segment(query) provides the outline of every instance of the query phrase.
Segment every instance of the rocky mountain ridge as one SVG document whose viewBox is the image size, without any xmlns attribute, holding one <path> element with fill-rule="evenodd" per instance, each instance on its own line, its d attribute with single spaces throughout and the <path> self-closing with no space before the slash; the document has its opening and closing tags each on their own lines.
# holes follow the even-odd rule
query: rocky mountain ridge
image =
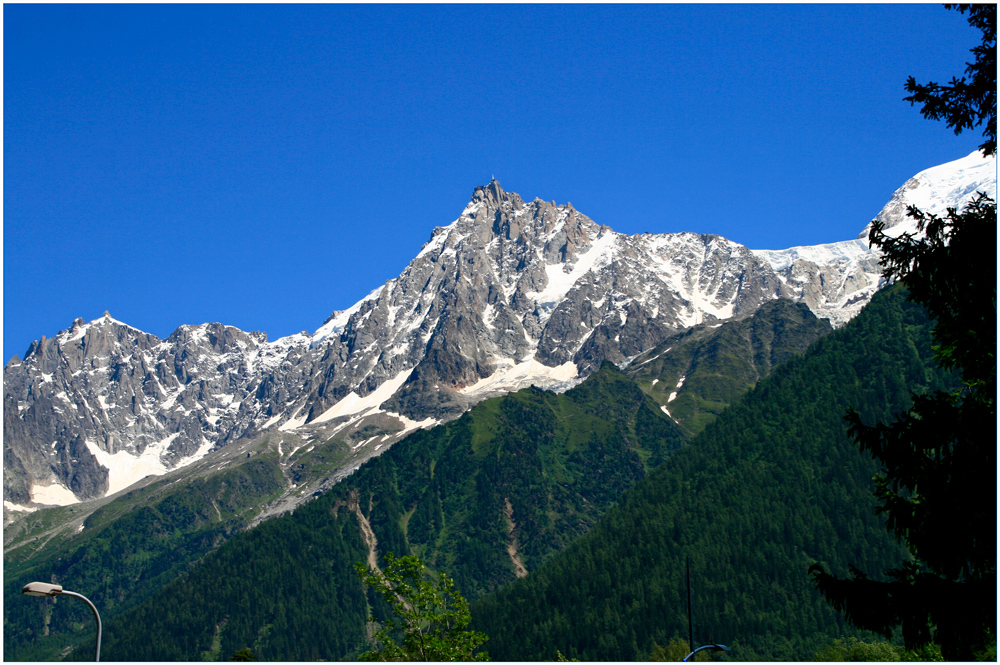
<svg viewBox="0 0 1000 665">
<path fill-rule="evenodd" d="M 412 430 L 452 419 L 485 398 L 530 385 L 560 390 L 573 386 L 608 360 L 623 366 L 677 332 L 697 324 L 746 317 L 771 300 L 782 297 L 803 303 L 836 326 L 850 320 L 881 286 L 877 256 L 861 240 L 777 251 L 751 250 L 719 236 L 688 233 L 623 235 L 595 222 L 568 205 L 523 200 L 494 181 L 476 189 L 461 215 L 450 225 L 438 228 L 405 271 L 345 311 L 337 312 L 312 335 L 304 332 L 270 342 L 263 336 L 216 323 L 181 327 L 164 341 L 105 315 L 87 324 L 79 319 L 59 335 L 33 343 L 23 361 L 15 356 L 4 369 L 4 504 L 6 513 L 109 495 L 144 477 L 188 464 L 237 440 L 269 431 L 280 432 L 292 452 L 314 440 L 351 431 L 360 453 L 375 454 Z M 904 184 L 880 215 L 894 216 L 906 201 L 960 204 L 981 188 L 995 198 L 995 161 L 974 155 L 924 172 Z M 379 424 L 366 439 L 362 435 L 375 417 Z"/>
</svg>

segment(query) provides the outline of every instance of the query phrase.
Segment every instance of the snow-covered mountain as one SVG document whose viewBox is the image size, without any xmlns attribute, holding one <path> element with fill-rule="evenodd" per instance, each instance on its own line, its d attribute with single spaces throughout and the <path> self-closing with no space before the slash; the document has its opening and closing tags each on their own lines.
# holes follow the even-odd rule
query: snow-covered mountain
<svg viewBox="0 0 1000 665">
<path fill-rule="evenodd" d="M 34 343 L 22 361 L 15 356 L 4 369 L 4 512 L 98 497 L 119 491 L 142 477 L 182 466 L 240 439 L 271 430 L 287 442 L 283 458 L 317 438 L 352 431 L 360 461 L 415 429 L 454 418 L 482 399 L 532 384 L 559 390 L 578 383 L 605 360 L 624 365 L 674 332 L 700 323 L 748 316 L 764 303 L 780 296 L 803 302 L 818 316 L 839 325 L 853 317 L 881 285 L 877 258 L 863 239 L 782 250 L 752 250 L 719 236 L 688 233 L 623 235 L 600 225 L 568 205 L 523 200 L 494 181 L 478 188 L 456 221 L 439 228 L 403 272 L 345 311 L 337 312 L 313 334 L 303 333 L 268 342 L 265 336 L 217 324 L 181 327 L 164 341 L 106 316 L 87 323 L 79 319 L 57 336 Z M 893 228 L 903 228 L 905 205 L 960 206 L 979 189 L 996 198 L 995 160 L 974 155 L 922 172 L 902 186 L 879 215 Z"/>
<path fill-rule="evenodd" d="M 780 250 L 754 250 L 755 255 L 768 262 L 781 278 L 785 286 L 795 293 L 790 297 L 803 301 L 821 318 L 827 318 L 836 326 L 841 325 L 854 316 L 881 285 L 877 253 L 869 249 L 868 238 L 871 227 L 870 221 L 854 240 Z M 963 158 L 918 173 L 899 188 L 875 218 L 883 223 L 885 233 L 897 237 L 906 231 L 920 238 L 915 221 L 907 215 L 908 206 L 914 206 L 926 213 L 944 216 L 949 208 L 962 209 L 981 191 L 996 201 L 996 157 L 985 158 L 977 151 Z"/>
</svg>

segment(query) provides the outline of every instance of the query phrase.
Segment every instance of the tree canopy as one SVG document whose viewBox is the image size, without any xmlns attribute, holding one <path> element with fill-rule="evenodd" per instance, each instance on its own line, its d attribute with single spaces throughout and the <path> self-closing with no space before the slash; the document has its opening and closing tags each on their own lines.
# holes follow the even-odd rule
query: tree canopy
<svg viewBox="0 0 1000 665">
<path fill-rule="evenodd" d="M 856 626 L 889 636 L 899 626 L 908 649 L 936 642 L 947 660 L 973 660 L 995 650 L 996 600 L 996 275 L 995 271 L 996 203 L 981 193 L 964 210 L 949 209 L 943 218 L 909 207 L 909 215 L 917 221 L 917 232 L 891 237 L 877 220 L 870 231 L 869 242 L 883 251 L 884 277 L 901 280 L 909 290 L 909 298 L 925 307 L 934 321 L 935 360 L 943 368 L 961 373 L 962 389 L 914 397 L 914 405 L 890 424 L 865 425 L 857 412 L 849 411 L 850 432 L 858 444 L 883 466 L 876 480 L 877 512 L 885 515 L 887 528 L 908 547 L 912 559 L 886 572 L 889 581 L 876 581 L 854 568 L 849 579 L 834 577 L 818 564 L 810 568 L 820 592 Z M 910 103 L 923 102 L 925 117 L 946 120 L 957 132 L 986 122 L 984 153 L 995 154 L 996 79 L 995 6 L 958 5 L 958 11 L 970 13 L 969 22 L 983 31 L 983 44 L 973 50 L 978 59 L 966 69 L 972 81 L 954 79 L 951 86 L 918 86 L 909 78 Z"/>
<path fill-rule="evenodd" d="M 387 553 L 385 570 L 369 570 L 361 563 L 356 564 L 357 573 L 361 579 L 391 605 L 397 617 L 387 619 L 374 635 L 376 649 L 360 656 L 364 660 L 393 661 L 487 661 L 487 653 L 472 653 L 488 639 L 484 634 L 466 629 L 471 620 L 467 602 L 455 588 L 451 579 L 439 572 L 433 583 L 424 578 L 426 570 L 422 561 L 413 555 L 397 558 L 391 553 Z M 400 633 L 402 638 L 397 642 L 395 635 Z"/>
<path fill-rule="evenodd" d="M 918 84 L 913 76 L 908 77 L 905 89 L 912 94 L 904 99 L 912 104 L 923 104 L 921 111 L 926 118 L 946 121 L 949 128 L 954 128 L 955 134 L 985 124 L 983 135 L 986 139 L 979 149 L 986 155 L 994 155 L 996 150 L 996 5 L 947 4 L 945 7 L 969 14 L 968 23 L 983 32 L 981 44 L 970 51 L 975 55 L 975 61 L 967 64 L 966 73 L 969 79 L 953 77 L 949 85 L 943 85 L 933 82 Z"/>
</svg>

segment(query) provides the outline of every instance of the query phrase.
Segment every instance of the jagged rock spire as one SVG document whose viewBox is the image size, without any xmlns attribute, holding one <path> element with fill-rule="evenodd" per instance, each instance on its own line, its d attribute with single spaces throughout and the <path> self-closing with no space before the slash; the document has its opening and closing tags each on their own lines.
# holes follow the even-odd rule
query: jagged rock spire
<svg viewBox="0 0 1000 665">
<path fill-rule="evenodd" d="M 484 202 L 490 208 L 500 208 L 503 202 L 507 201 L 512 202 L 515 198 L 519 203 L 521 200 L 517 194 L 510 194 L 503 190 L 498 180 L 494 177 L 489 184 L 476 187 L 472 196 L 472 202 Z"/>
</svg>

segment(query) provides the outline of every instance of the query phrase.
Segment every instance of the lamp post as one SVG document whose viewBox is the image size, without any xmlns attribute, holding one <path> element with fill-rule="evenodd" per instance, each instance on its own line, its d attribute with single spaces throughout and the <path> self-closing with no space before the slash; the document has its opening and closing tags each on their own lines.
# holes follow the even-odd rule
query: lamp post
<svg viewBox="0 0 1000 665">
<path fill-rule="evenodd" d="M 732 650 L 723 644 L 711 644 L 699 647 L 695 649 L 684 658 L 681 662 L 687 662 L 698 652 L 704 650 L 708 650 L 728 652 Z"/>
<path fill-rule="evenodd" d="M 693 649 L 689 654 L 682 659 L 682 662 L 688 662 L 699 651 L 706 650 L 730 652 L 730 648 L 721 644 L 708 644 L 694 649 L 693 627 L 693 605 L 691 583 L 690 558 L 687 557 L 686 562 L 687 584 L 688 608 L 689 648 Z"/>
<path fill-rule="evenodd" d="M 26 595 L 42 597 L 53 597 L 58 595 L 69 596 L 81 599 L 89 606 L 95 617 L 97 625 L 97 638 L 95 654 L 95 661 L 100 661 L 100 651 L 102 631 L 102 624 L 98 611 L 92 602 L 83 595 L 63 589 L 61 585 L 38 582 L 32 582 L 25 585 L 22 589 L 22 593 Z"/>
</svg>

